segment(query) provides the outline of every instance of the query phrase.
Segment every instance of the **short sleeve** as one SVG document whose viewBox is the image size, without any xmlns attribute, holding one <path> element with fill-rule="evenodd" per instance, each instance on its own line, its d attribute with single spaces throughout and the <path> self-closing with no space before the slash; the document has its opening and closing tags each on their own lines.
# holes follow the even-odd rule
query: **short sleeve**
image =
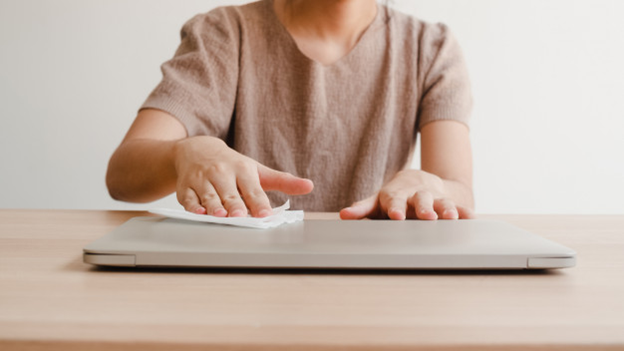
<svg viewBox="0 0 624 351">
<path fill-rule="evenodd" d="M 151 93 L 140 109 L 152 108 L 165 111 L 179 119 L 186 128 L 189 136 L 202 135 L 216 136 L 222 139 L 226 138 L 234 110 L 239 70 L 239 28 L 233 15 L 228 13 L 227 8 L 218 8 L 206 14 L 197 15 L 186 23 L 181 30 L 181 42 L 173 58 L 161 65 L 162 80 Z"/>
<path fill-rule="evenodd" d="M 421 39 L 421 51 L 424 63 L 421 67 L 425 69 L 424 77 L 421 88 L 422 93 L 419 105 L 417 123 L 418 130 L 428 123 L 440 120 L 454 120 L 469 126 L 473 100 L 468 72 L 462 51 L 456 39 L 444 24 L 440 24 L 426 26 Z"/>
</svg>

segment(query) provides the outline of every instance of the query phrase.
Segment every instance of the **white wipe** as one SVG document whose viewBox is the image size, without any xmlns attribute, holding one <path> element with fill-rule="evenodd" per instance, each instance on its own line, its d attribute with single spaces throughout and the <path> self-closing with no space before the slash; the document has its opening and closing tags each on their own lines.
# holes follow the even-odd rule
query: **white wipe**
<svg viewBox="0 0 624 351">
<path fill-rule="evenodd" d="M 192 213 L 184 210 L 172 209 L 165 209 L 163 208 L 150 210 L 149 212 L 167 217 L 198 222 L 212 223 L 219 224 L 260 229 L 271 228 L 287 223 L 291 223 L 304 220 L 304 211 L 289 211 L 290 205 L 288 200 L 286 203 L 273 209 L 273 214 L 263 218 L 249 217 L 219 217 L 208 215 Z"/>
</svg>

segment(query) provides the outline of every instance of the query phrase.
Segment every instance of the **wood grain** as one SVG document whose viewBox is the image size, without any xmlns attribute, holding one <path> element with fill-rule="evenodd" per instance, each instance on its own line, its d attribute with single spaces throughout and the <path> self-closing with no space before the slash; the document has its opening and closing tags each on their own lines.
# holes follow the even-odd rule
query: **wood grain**
<svg viewBox="0 0 624 351">
<path fill-rule="evenodd" d="M 550 272 L 437 272 L 397 273 L 293 271 L 200 270 L 196 269 L 168 270 L 100 269 L 82 263 L 82 247 L 129 219 L 147 213 L 114 211 L 0 210 L 0 350 L 284 350 L 419 349 L 423 350 L 544 349 L 624 349 L 624 216 L 479 216 L 483 218 L 504 220 L 571 247 L 578 251 L 578 267 Z M 305 214 L 309 220 L 337 218 L 336 214 L 313 214 Z"/>
</svg>

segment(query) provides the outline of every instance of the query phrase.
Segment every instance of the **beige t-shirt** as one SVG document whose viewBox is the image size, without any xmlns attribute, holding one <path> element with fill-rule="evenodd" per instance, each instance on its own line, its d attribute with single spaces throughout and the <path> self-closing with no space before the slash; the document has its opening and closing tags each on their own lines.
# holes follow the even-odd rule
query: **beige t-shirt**
<svg viewBox="0 0 624 351">
<path fill-rule="evenodd" d="M 181 43 L 174 57 L 162 65 L 163 79 L 141 107 L 163 110 L 178 118 L 185 126 L 190 136 L 209 135 L 225 139 L 229 146 L 269 167 L 313 180 L 316 188 L 308 195 L 291 197 L 292 208 L 313 211 L 336 211 L 375 193 L 399 171 L 409 166 L 419 128 L 434 120 L 453 120 L 468 124 L 472 101 L 468 76 L 461 50 L 445 25 L 427 23 L 380 5 L 376 17 L 350 53 L 328 67 L 305 56 L 274 13 L 271 0 L 264 0 L 241 6 L 221 7 L 194 17 L 185 24 L 181 32 Z M 273 192 L 268 195 L 274 205 L 281 204 L 288 196 Z"/>
</svg>

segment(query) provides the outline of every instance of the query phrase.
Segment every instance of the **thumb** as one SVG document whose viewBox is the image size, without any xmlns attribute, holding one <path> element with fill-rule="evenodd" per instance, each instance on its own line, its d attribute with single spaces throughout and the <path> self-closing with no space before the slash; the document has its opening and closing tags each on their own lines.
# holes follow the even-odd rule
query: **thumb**
<svg viewBox="0 0 624 351">
<path fill-rule="evenodd" d="M 310 193 L 314 187 L 312 180 L 297 177 L 289 173 L 277 171 L 260 164 L 258 166 L 258 171 L 261 187 L 266 191 L 279 191 L 291 195 L 302 195 Z"/>
<path fill-rule="evenodd" d="M 349 207 L 345 208 L 340 211 L 340 215 L 341 219 L 346 220 L 351 220 L 362 219 L 368 217 L 374 217 L 374 215 L 378 210 L 378 196 L 376 193 L 375 195 L 355 203 Z"/>
</svg>

